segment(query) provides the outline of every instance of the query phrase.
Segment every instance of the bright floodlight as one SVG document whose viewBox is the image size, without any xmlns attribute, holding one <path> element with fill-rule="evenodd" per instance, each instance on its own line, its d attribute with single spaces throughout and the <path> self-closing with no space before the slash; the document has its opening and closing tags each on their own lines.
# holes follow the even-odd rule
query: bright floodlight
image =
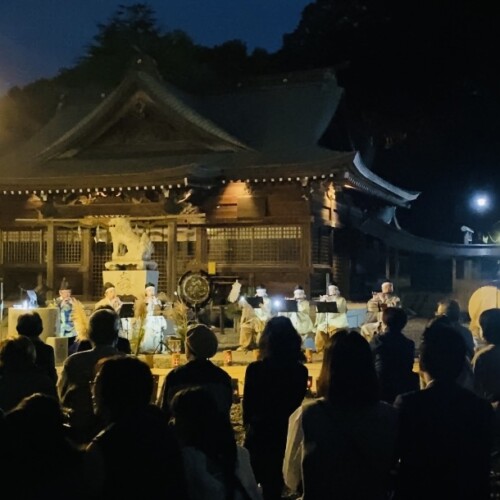
<svg viewBox="0 0 500 500">
<path fill-rule="evenodd" d="M 471 202 L 472 209 L 476 211 L 481 213 L 485 212 L 490 209 L 491 202 L 490 197 L 486 194 L 482 193 L 478 193 L 472 197 Z"/>
</svg>

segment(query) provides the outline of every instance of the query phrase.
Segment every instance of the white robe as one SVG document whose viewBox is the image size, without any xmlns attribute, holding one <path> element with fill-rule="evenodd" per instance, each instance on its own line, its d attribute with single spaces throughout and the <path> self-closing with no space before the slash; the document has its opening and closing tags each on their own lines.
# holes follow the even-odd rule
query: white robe
<svg viewBox="0 0 500 500">
<path fill-rule="evenodd" d="M 312 320 L 310 316 L 310 306 L 308 300 L 297 300 L 297 313 L 293 312 L 283 312 L 278 315 L 284 316 L 290 318 L 293 325 L 299 334 L 303 337 L 313 332 L 314 326 Z"/>
<path fill-rule="evenodd" d="M 338 313 L 316 313 L 315 332 L 323 332 L 329 334 L 333 333 L 335 330 L 347 328 L 349 327 L 347 316 L 347 303 L 344 297 L 336 296 L 323 296 L 320 302 L 336 302 Z"/>
</svg>

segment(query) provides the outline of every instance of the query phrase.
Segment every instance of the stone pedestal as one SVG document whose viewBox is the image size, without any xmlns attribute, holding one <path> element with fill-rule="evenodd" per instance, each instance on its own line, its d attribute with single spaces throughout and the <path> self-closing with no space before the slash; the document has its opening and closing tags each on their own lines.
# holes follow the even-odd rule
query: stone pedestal
<svg viewBox="0 0 500 500">
<path fill-rule="evenodd" d="M 59 309 L 55 307 L 47 308 L 35 308 L 33 309 L 17 308 L 10 307 L 8 311 L 8 336 L 17 336 L 16 324 L 17 326 L 17 320 L 19 316 L 28 312 L 37 312 L 41 317 L 43 324 L 43 330 L 39 338 L 46 341 L 47 337 L 58 336 L 59 334 Z"/>
<path fill-rule="evenodd" d="M 159 271 L 149 270 L 106 270 L 102 272 L 103 278 L 103 283 L 109 282 L 113 284 L 115 287 L 117 295 L 132 295 L 138 298 L 144 296 L 145 288 L 146 283 L 150 282 L 154 284 L 157 289 L 158 285 Z"/>
</svg>

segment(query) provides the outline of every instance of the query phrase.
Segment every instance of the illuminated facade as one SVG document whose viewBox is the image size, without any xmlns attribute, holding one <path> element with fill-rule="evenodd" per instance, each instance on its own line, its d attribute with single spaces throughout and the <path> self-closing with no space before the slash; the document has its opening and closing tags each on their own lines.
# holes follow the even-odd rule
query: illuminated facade
<svg viewBox="0 0 500 500">
<path fill-rule="evenodd" d="M 139 60 L 119 86 L 107 95 L 65 97 L 51 120 L 33 137 L 0 156 L 0 227 L 1 231 L 0 260 L 7 294 L 15 295 L 18 286 L 45 283 L 53 290 L 64 276 L 71 282 L 75 293 L 88 300 L 102 296 L 101 270 L 113 251 L 105 221 L 112 216 L 129 216 L 138 232 L 147 231 L 155 247 L 154 258 L 160 269 L 159 290 L 172 295 L 179 277 L 187 270 L 216 268 L 217 277 L 238 277 L 246 288 L 264 282 L 270 292 L 287 294 L 299 282 L 311 296 L 324 293 L 326 274 L 334 278 L 348 297 L 351 273 L 347 228 L 374 219 L 391 225 L 395 206 L 407 207 L 419 194 L 406 192 L 382 180 L 367 169 L 356 152 L 347 147 L 336 147 L 336 113 L 343 93 L 330 70 L 267 77 L 218 94 L 188 95 L 166 83 L 146 64 Z"/>
</svg>

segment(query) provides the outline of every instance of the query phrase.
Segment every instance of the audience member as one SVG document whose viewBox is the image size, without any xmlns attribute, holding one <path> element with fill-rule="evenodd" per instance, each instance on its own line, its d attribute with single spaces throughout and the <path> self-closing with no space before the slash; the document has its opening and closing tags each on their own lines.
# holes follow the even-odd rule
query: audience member
<svg viewBox="0 0 500 500">
<path fill-rule="evenodd" d="M 83 463 L 83 452 L 68 440 L 65 425 L 65 416 L 56 397 L 36 393 L 24 399 L 6 415 L 6 434 L 2 442 L 2 453 L 6 462 L 2 470 L 2 488 L 15 492 L 15 497 L 23 500 L 54 499 L 84 499 L 85 497 L 75 480 L 75 472 L 81 470 Z"/>
<path fill-rule="evenodd" d="M 326 349 L 319 379 L 319 399 L 296 410 L 290 417 L 287 442 L 283 470 L 286 483 L 293 492 L 302 491 L 304 500 L 354 499 L 378 500 L 386 499 L 390 486 L 390 475 L 394 462 L 397 428 L 397 412 L 392 406 L 379 400 L 377 376 L 369 343 L 356 331 L 339 330 L 333 337 Z"/>
<path fill-rule="evenodd" d="M 69 348 L 69 353 L 72 354 L 76 352 L 79 352 L 92 349 L 92 343 L 90 340 L 88 333 L 88 327 L 82 334 L 78 334 L 75 341 Z M 131 354 L 132 352 L 130 341 L 126 338 L 119 335 L 115 346 L 120 353 L 127 354 Z M 108 305 L 103 305 L 94 310 L 99 310 L 104 309 L 109 310 L 115 312 L 112 306 Z"/>
<path fill-rule="evenodd" d="M 493 412 L 488 402 L 458 384 L 457 379 L 463 367 L 466 349 L 464 340 L 455 329 L 439 322 L 424 331 L 420 355 L 420 367 L 427 384 L 426 389 L 398 396 L 395 403 L 400 415 L 400 427 L 398 453 L 399 467 L 395 495 L 396 500 L 438 499 L 485 500 L 489 498 L 489 478 Z"/>
<path fill-rule="evenodd" d="M 472 362 L 474 378 L 474 387 L 476 393 L 491 402 L 500 402 L 500 309 L 495 308 L 483 311 L 479 317 L 479 323 L 482 331 L 482 335 L 487 343 L 485 347 L 479 350 L 474 357 Z"/>
<path fill-rule="evenodd" d="M 466 356 L 465 356 L 462 369 L 457 379 L 457 383 L 462 387 L 469 390 L 474 391 L 474 378 L 471 360 L 467 353 L 467 345 L 466 348 Z M 457 328 L 453 324 L 449 317 L 444 315 L 439 315 L 430 320 L 426 328 L 427 329 L 435 328 L 439 329 L 442 327 L 452 328 L 454 330 L 463 338 L 463 336 Z M 421 388 L 425 387 L 425 380 L 421 377 Z M 464 343 L 466 345 L 465 340 Z"/>
<path fill-rule="evenodd" d="M 451 326 L 457 330 L 463 338 L 466 346 L 466 351 L 469 361 L 473 359 L 475 348 L 474 338 L 470 330 L 462 324 L 460 320 L 461 312 L 459 302 L 453 299 L 446 299 L 439 302 L 436 313 L 437 316 L 444 316 L 449 319 Z"/>
<path fill-rule="evenodd" d="M 127 498 L 162 498 L 183 499 L 187 498 L 185 478 L 180 448 L 164 413 L 157 407 L 150 404 L 154 385 L 153 376 L 147 364 L 135 357 L 125 356 L 117 356 L 98 360 L 97 373 L 94 383 L 94 401 L 96 413 L 107 427 L 95 437 L 86 449 L 86 475 L 91 481 L 89 495 L 93 498 L 111 500 L 121 500 Z"/>
<path fill-rule="evenodd" d="M 95 365 L 99 359 L 119 354 L 115 346 L 117 340 L 120 323 L 118 315 L 112 311 L 104 309 L 95 311 L 91 316 L 89 322 L 89 338 L 93 346 L 90 350 L 74 353 L 65 360 L 58 384 L 59 397 L 64 407 L 70 410 L 71 424 L 74 439 L 80 443 L 89 442 L 99 429 L 99 425 L 93 411 L 90 388 L 90 384 L 95 375 Z"/>
<path fill-rule="evenodd" d="M 374 336 L 370 342 L 371 349 L 374 355 L 375 365 L 380 387 L 380 399 L 391 404 L 398 394 L 419 389 L 419 375 L 412 370 L 415 358 L 415 345 L 413 341 L 405 336 L 402 331 L 407 322 L 407 315 L 402 308 L 387 307 L 382 313 L 382 322 L 385 326 L 385 330 L 381 334 Z"/>
<path fill-rule="evenodd" d="M 207 325 L 199 324 L 188 329 L 185 343 L 187 363 L 174 369 L 167 374 L 161 392 L 159 404 L 166 413 L 170 414 L 169 406 L 175 393 L 183 388 L 200 385 L 208 388 L 213 394 L 218 404 L 219 410 L 229 416 L 233 398 L 232 383 L 231 378 L 224 370 L 212 363 L 209 359 L 216 354 L 218 346 L 217 336 Z"/>
<path fill-rule="evenodd" d="M 188 479 L 188 500 L 261 500 L 261 496 L 250 463 L 248 451 L 236 443 L 229 416 L 221 413 L 212 393 L 205 388 L 199 386 L 184 389 L 176 393 L 172 401 L 172 411 L 175 430 L 182 446 L 183 461 Z"/>
<path fill-rule="evenodd" d="M 26 336 L 21 335 L 15 338 L 8 338 L 0 343 L 0 408 L 7 412 L 16 406 L 24 398 L 36 392 L 40 392 L 46 394 L 56 397 L 57 395 L 55 383 L 50 377 L 36 366 L 36 351 L 33 342 Z"/>
<path fill-rule="evenodd" d="M 264 499 L 268 500 L 280 498 L 284 486 L 282 470 L 289 416 L 301 405 L 307 391 L 308 369 L 303 365 L 304 357 L 301 349 L 302 339 L 293 326 L 289 318 L 280 316 L 269 319 L 259 340 L 259 360 L 248 364 L 245 375 L 243 405 L 243 421 L 246 433 L 244 445 L 250 452 L 252 466 L 257 480 L 262 487 Z"/>
<path fill-rule="evenodd" d="M 33 311 L 28 313 L 22 314 L 18 317 L 16 328 L 19 335 L 23 335 L 29 338 L 34 343 L 36 354 L 36 366 L 43 371 L 53 380 L 55 385 L 57 382 L 57 373 L 55 365 L 55 356 L 53 347 L 41 340 L 40 336 L 43 330 L 43 324 L 42 319 L 38 313 Z"/>
</svg>

